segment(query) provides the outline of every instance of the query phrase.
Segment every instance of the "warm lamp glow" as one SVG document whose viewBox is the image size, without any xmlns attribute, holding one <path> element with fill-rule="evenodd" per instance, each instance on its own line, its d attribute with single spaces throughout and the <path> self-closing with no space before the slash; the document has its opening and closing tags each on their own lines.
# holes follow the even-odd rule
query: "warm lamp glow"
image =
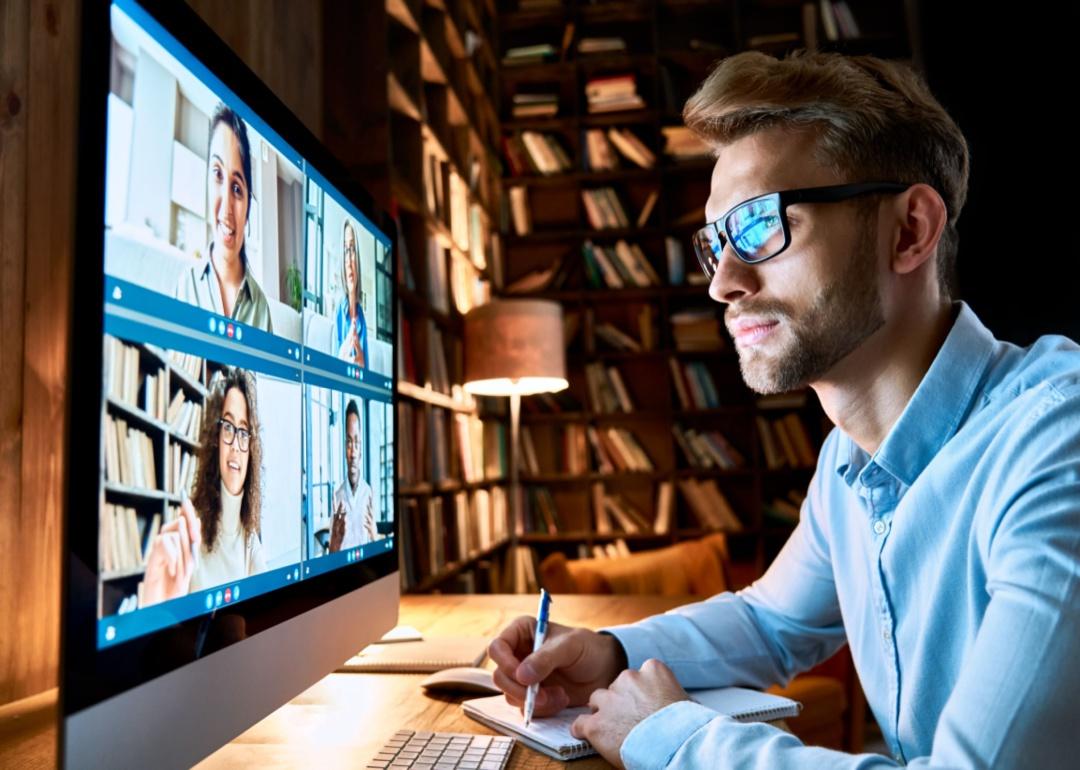
<svg viewBox="0 0 1080 770">
<path fill-rule="evenodd" d="M 465 316 L 465 334 L 464 389 L 473 395 L 492 396 L 530 395 L 545 392 L 555 392 L 567 388 L 561 305 L 555 302 L 540 300 L 496 300 L 474 309 Z"/>
</svg>

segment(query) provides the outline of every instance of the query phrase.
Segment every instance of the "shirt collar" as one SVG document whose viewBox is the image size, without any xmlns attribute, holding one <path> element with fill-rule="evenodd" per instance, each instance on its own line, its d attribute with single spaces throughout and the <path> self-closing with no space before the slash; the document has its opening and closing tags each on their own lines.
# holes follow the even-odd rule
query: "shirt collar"
<svg viewBox="0 0 1080 770">
<path fill-rule="evenodd" d="M 220 299 L 220 294 L 216 293 L 217 288 L 217 279 L 216 268 L 213 267 L 212 258 L 213 240 L 208 246 L 208 256 L 204 267 L 201 273 L 201 277 L 209 282 L 212 277 L 214 280 L 212 295 L 219 303 Z M 241 296 L 254 303 L 255 299 L 248 280 L 248 271 L 245 265 L 244 275 L 238 293 L 236 305 L 240 303 Z"/>
<path fill-rule="evenodd" d="M 871 460 L 909 488 L 933 458 L 955 433 L 974 405 L 984 375 L 997 341 L 964 301 L 953 303 L 959 310 L 952 328 L 930 367 L 900 416 L 872 458 L 848 436 L 842 433 L 837 453 L 836 473 L 851 485 Z"/>
</svg>

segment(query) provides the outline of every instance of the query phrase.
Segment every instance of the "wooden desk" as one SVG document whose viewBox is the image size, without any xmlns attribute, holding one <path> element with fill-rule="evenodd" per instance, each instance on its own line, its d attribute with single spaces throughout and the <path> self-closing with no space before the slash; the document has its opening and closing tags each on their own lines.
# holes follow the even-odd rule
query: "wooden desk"
<svg viewBox="0 0 1080 770">
<path fill-rule="evenodd" d="M 494 734 L 489 728 L 465 716 L 459 704 L 468 697 L 428 696 L 419 686 L 425 674 L 347 674 L 331 674 L 206 759 L 197 768 L 274 767 L 317 767 L 321 770 L 362 767 L 394 732 L 403 728 Z M 492 637 L 517 615 L 535 615 L 537 599 L 534 595 L 423 595 L 402 597 L 399 624 L 414 626 L 427 635 L 472 635 Z M 693 600 L 658 597 L 557 595 L 552 608 L 552 621 L 564 624 L 597 628 L 636 620 Z M 561 768 L 565 765 L 521 745 L 512 752 L 510 768 Z M 574 762 L 575 770 L 611 767 L 607 762 L 597 757 Z"/>
<path fill-rule="evenodd" d="M 402 728 L 494 734 L 489 728 L 466 717 L 458 704 L 466 697 L 428 696 L 418 686 L 424 674 L 374 674 L 332 673 L 198 764 L 198 768 L 318 768 L 322 770 L 363 767 L 390 735 Z M 425 595 L 403 597 L 399 621 L 433 636 L 470 635 L 492 637 L 515 616 L 536 613 L 535 595 Z M 22 714 L 12 712 L 18 704 L 0 708 L 0 767 L 55 767 L 55 691 L 26 701 Z M 595 628 L 629 622 L 693 601 L 694 597 L 588 596 L 560 595 L 552 607 L 553 622 Z M 510 768 L 564 768 L 562 764 L 521 745 L 511 755 Z M 597 757 L 573 762 L 575 770 L 610 767 L 606 761 Z"/>
</svg>

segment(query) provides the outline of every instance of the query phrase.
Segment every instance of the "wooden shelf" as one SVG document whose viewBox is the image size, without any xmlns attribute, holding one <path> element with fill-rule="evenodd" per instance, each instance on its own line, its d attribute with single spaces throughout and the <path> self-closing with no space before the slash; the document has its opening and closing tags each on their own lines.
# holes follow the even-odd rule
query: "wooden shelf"
<svg viewBox="0 0 1080 770">
<path fill-rule="evenodd" d="M 499 541 L 491 546 L 471 555 L 466 560 L 448 563 L 443 569 L 436 573 L 427 577 L 414 586 L 409 587 L 408 593 L 423 593 L 431 591 L 440 585 L 457 576 L 477 563 L 493 556 L 506 547 L 512 541 L 508 538 Z"/>
<path fill-rule="evenodd" d="M 444 408 L 457 412 L 468 414 L 475 413 L 475 407 L 456 401 L 449 395 L 405 381 L 398 380 L 398 395 L 406 398 Z"/>
</svg>

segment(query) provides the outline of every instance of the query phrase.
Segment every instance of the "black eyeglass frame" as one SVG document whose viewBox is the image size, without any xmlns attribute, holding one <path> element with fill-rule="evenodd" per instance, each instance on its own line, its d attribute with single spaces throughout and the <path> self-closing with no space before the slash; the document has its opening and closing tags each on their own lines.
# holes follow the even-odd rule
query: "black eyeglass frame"
<svg viewBox="0 0 1080 770">
<path fill-rule="evenodd" d="M 778 255 L 787 249 L 791 242 L 791 236 L 786 210 L 789 205 L 797 203 L 824 203 L 844 201 L 861 195 L 883 192 L 899 193 L 909 189 L 910 184 L 890 182 L 866 182 L 805 188 L 766 193 L 743 201 L 735 205 L 723 215 L 694 232 L 692 240 L 699 265 L 711 281 L 715 271 L 710 269 L 711 254 L 704 254 L 699 240 L 709 238 L 712 229 L 724 247 L 730 244 L 733 252 L 745 264 L 759 264 Z M 735 244 L 727 227 L 727 222 L 736 210 L 748 204 L 776 196 L 784 240 L 780 248 L 767 256 L 755 259 L 743 254 Z"/>
<path fill-rule="evenodd" d="M 224 418 L 219 418 L 218 423 L 221 433 L 222 440 L 231 447 L 235 441 L 239 442 L 236 447 L 242 452 L 248 452 L 250 448 L 250 442 L 253 435 L 251 431 L 237 426 L 230 421 Z M 227 436 L 230 432 L 234 435 L 231 439 Z"/>
</svg>

